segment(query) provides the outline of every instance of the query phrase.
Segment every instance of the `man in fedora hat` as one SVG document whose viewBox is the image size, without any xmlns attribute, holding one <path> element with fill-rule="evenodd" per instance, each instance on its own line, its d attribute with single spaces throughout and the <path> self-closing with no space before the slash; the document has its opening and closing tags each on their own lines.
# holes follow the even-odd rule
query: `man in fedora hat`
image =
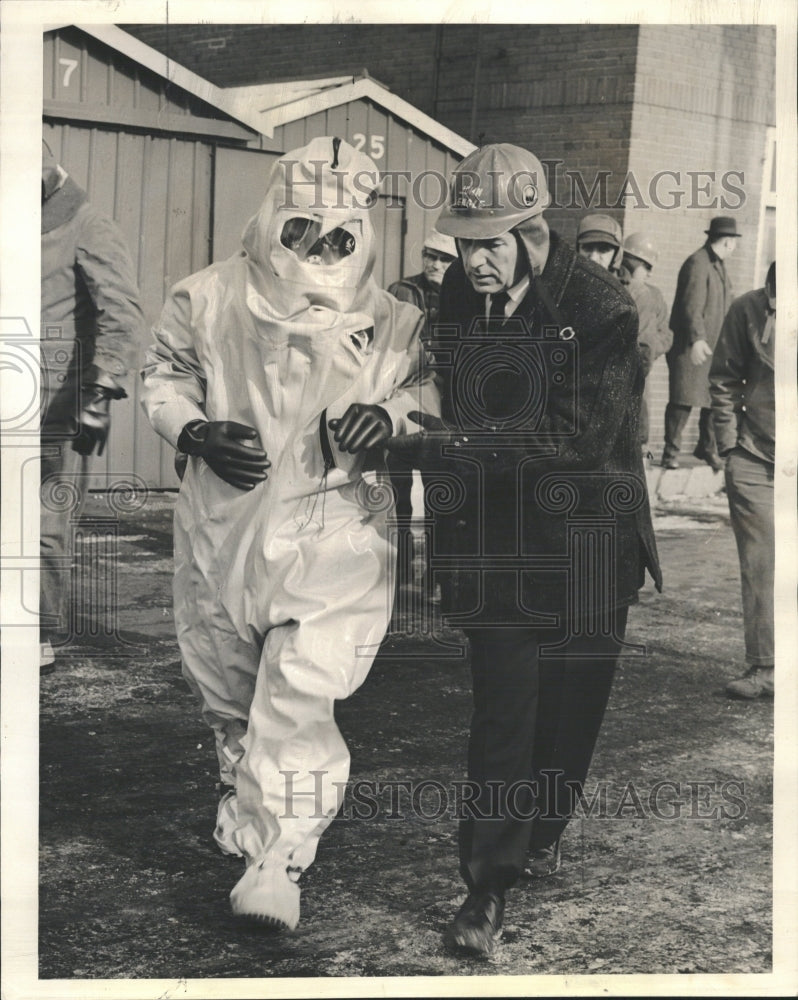
<svg viewBox="0 0 798 1000">
<path fill-rule="evenodd" d="M 421 252 L 422 269 L 420 273 L 404 277 L 388 286 L 388 292 L 402 302 L 408 302 L 420 309 L 425 315 L 425 323 L 421 338 L 426 342 L 438 317 L 441 284 L 448 267 L 457 257 L 457 249 L 454 239 L 439 232 L 433 228 L 425 237 Z M 410 562 L 413 557 L 413 546 L 410 525 L 413 512 L 412 497 L 414 474 L 413 468 L 398 457 L 389 454 L 387 463 L 395 498 L 395 516 L 398 534 L 398 585 L 413 583 Z"/>
<path fill-rule="evenodd" d="M 731 282 L 727 274 L 724 262 L 732 253 L 740 236 L 734 218 L 719 216 L 711 220 L 705 244 L 685 260 L 679 272 L 676 292 L 670 318 L 670 327 L 674 333 L 673 345 L 667 356 L 669 371 L 669 399 L 665 414 L 665 445 L 662 460 L 663 468 L 678 468 L 678 456 L 683 431 L 693 407 L 700 407 L 699 440 L 693 454 L 717 471 L 724 467 L 718 454 L 711 417 L 711 400 L 709 390 L 709 369 L 713 351 L 718 339 L 722 323 L 733 297 Z"/>
</svg>

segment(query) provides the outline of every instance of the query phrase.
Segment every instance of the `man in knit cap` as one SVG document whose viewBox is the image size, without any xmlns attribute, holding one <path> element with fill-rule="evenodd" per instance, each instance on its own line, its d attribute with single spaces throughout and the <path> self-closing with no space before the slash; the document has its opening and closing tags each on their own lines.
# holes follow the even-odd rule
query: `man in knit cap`
<svg viewBox="0 0 798 1000">
<path fill-rule="evenodd" d="M 620 226 L 611 216 L 592 213 L 582 217 L 578 226 L 576 241 L 578 253 L 614 274 L 618 271 L 622 257 L 622 231 Z"/>
</svg>

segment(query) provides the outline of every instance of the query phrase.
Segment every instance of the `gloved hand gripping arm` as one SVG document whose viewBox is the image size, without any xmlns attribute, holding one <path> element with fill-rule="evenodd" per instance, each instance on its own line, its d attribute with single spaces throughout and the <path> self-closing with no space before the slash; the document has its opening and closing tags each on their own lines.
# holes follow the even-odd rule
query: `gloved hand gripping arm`
<svg viewBox="0 0 798 1000">
<path fill-rule="evenodd" d="M 177 442 L 178 450 L 188 455 L 202 458 L 216 475 L 232 486 L 248 492 L 267 478 L 266 470 L 271 466 L 266 453 L 262 448 L 255 428 L 233 421 L 212 421 L 194 420 L 185 425 Z M 255 441 L 255 445 L 246 445 L 243 441 Z"/>
<path fill-rule="evenodd" d="M 334 433 L 334 438 L 339 450 L 353 454 L 381 445 L 391 438 L 393 431 L 391 418 L 383 407 L 375 404 L 352 403 L 347 409 L 341 418 L 331 419 L 327 424 Z"/>
<path fill-rule="evenodd" d="M 91 455 L 96 446 L 98 456 L 102 455 L 107 439 L 110 427 L 110 402 L 115 399 L 125 398 L 127 394 L 123 389 L 99 384 L 89 384 L 81 386 L 81 406 L 79 414 L 75 419 L 75 427 L 76 435 L 72 443 L 72 449 L 83 456 Z"/>
</svg>

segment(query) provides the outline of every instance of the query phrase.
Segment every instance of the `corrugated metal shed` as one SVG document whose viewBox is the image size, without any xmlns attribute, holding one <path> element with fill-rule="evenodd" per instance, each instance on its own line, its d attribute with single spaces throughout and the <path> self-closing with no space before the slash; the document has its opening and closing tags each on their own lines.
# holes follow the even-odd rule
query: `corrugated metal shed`
<svg viewBox="0 0 798 1000">
<path fill-rule="evenodd" d="M 156 322 L 166 294 L 175 281 L 239 249 L 242 229 L 261 202 L 270 167 L 278 155 L 321 135 L 339 135 L 370 154 L 381 172 L 391 174 L 372 216 L 379 239 L 375 277 L 383 286 L 420 268 L 420 250 L 426 230 L 433 225 L 444 196 L 440 181 L 473 146 L 386 90 L 368 76 L 289 82 L 265 87 L 217 88 L 114 26 L 65 25 L 44 33 L 44 135 L 59 159 L 96 206 L 118 220 L 135 261 L 147 324 Z M 172 449 L 154 435 L 140 408 L 135 371 L 129 385 L 130 398 L 115 405 L 111 436 L 105 455 L 93 461 L 93 486 L 102 488 L 123 472 L 133 472 L 154 487 L 176 487 Z M 139 344 L 136 365 L 140 364 L 145 344 Z"/>
</svg>

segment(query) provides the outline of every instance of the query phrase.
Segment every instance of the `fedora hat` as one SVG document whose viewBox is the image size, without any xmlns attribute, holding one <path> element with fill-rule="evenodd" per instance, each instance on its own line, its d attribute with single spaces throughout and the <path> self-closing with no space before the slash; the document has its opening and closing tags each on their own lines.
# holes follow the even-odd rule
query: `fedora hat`
<svg viewBox="0 0 798 1000">
<path fill-rule="evenodd" d="M 723 237 L 741 237 L 736 228 L 736 222 L 734 218 L 720 216 L 711 219 L 710 228 L 705 231 L 710 240 L 719 239 Z"/>
</svg>

